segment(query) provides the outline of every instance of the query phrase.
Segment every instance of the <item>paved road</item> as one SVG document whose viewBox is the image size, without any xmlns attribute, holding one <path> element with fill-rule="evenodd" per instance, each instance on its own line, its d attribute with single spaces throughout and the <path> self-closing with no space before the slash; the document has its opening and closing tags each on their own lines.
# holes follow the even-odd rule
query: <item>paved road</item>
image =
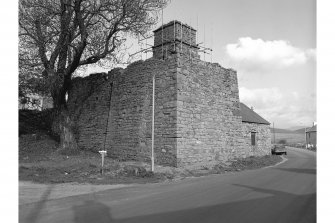
<svg viewBox="0 0 335 223">
<path fill-rule="evenodd" d="M 52 187 L 46 191 L 41 202 L 19 205 L 19 222 L 72 222 L 79 223 L 110 222 L 116 223 L 131 222 L 137 223 L 164 222 L 258 222 L 271 222 L 300 223 L 316 222 L 316 153 L 293 148 L 288 150 L 287 161 L 277 166 L 262 169 L 219 175 L 215 175 L 198 178 L 191 178 L 176 182 L 146 185 L 137 185 L 132 187 L 101 191 L 94 193 L 51 200 L 47 200 Z"/>
</svg>

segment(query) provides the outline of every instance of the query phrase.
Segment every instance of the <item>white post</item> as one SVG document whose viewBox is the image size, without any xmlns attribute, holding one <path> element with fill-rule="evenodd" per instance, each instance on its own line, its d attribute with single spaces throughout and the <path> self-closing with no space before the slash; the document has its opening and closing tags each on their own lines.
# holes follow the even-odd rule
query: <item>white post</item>
<svg viewBox="0 0 335 223">
<path fill-rule="evenodd" d="M 102 170 L 103 170 L 104 164 L 104 154 L 102 154 Z M 103 171 L 102 171 L 102 172 L 103 172 Z"/>
<path fill-rule="evenodd" d="M 101 173 L 103 176 L 104 172 L 104 156 L 106 156 L 107 152 L 106 150 L 102 150 L 98 152 L 100 153 L 102 158 Z"/>
<path fill-rule="evenodd" d="M 151 171 L 154 172 L 154 119 L 155 103 L 155 75 L 153 75 L 153 81 L 152 98 L 152 143 L 151 160 Z"/>
</svg>

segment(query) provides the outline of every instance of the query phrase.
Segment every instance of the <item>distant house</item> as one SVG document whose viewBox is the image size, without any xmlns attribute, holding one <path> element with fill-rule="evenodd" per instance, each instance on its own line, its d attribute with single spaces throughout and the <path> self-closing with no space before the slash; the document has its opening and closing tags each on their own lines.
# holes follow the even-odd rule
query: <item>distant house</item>
<svg viewBox="0 0 335 223">
<path fill-rule="evenodd" d="M 51 97 L 47 96 L 42 96 L 38 94 L 29 94 L 24 97 L 20 98 L 19 99 L 19 109 L 37 110 L 41 110 L 40 111 L 45 109 L 52 108 L 53 106 L 53 101 Z"/>
<path fill-rule="evenodd" d="M 306 129 L 305 138 L 306 136 L 306 147 L 309 149 L 316 149 L 317 145 L 317 125 L 314 125 L 310 128 Z"/>
<path fill-rule="evenodd" d="M 253 150 L 256 154 L 256 151 L 264 151 L 264 155 L 268 151 L 271 146 L 271 140 L 270 123 L 263 118 L 250 108 L 244 104 L 240 102 L 240 110 L 242 118 L 242 129 L 245 141 L 248 146 L 249 144 L 249 149 L 252 154 Z"/>
</svg>

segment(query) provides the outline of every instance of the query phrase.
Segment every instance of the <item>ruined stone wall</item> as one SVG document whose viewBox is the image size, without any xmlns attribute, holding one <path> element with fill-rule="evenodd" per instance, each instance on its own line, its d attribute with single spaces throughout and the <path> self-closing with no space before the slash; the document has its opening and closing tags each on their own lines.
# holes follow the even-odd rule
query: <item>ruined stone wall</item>
<svg viewBox="0 0 335 223">
<path fill-rule="evenodd" d="M 106 73 L 96 73 L 84 78 L 78 77 L 73 79 L 73 83 L 68 96 L 68 107 L 71 117 L 75 124 L 74 128 L 75 136 L 77 140 L 79 148 L 85 150 L 98 151 L 104 148 L 105 133 L 106 129 L 108 115 L 108 111 L 110 104 L 109 100 L 110 96 L 110 83 L 111 81 L 109 77 Z"/>
<path fill-rule="evenodd" d="M 191 61 L 184 58 L 179 60 L 177 71 L 177 86 L 178 90 L 177 105 L 177 119 L 178 123 L 177 130 L 177 140 L 178 148 L 177 155 L 179 164 L 184 165 L 200 162 L 215 161 L 224 161 L 232 158 L 241 156 L 245 142 L 242 136 L 242 121 L 241 116 L 236 115 L 239 108 L 239 95 L 236 72 L 230 69 L 226 69 L 217 64 L 213 64 L 201 61 Z"/>
<path fill-rule="evenodd" d="M 176 78 L 176 59 L 167 60 L 163 61 L 152 58 L 148 60 L 135 62 L 121 72 L 113 75 L 113 87 L 106 147 L 110 156 L 119 160 L 132 160 L 149 161 L 151 156 L 152 105 L 152 78 L 155 74 L 156 85 L 155 83 L 155 162 L 159 164 L 166 165 L 176 166 L 176 102 L 177 104 L 176 87 L 177 83 Z"/>
<path fill-rule="evenodd" d="M 155 74 L 155 162 L 164 165 L 177 166 L 177 161 L 176 152 L 177 98 L 176 88 L 177 84 L 176 73 L 177 59 L 173 58 L 163 61 L 152 58 L 145 61 L 138 61 L 130 65 L 125 69 L 118 68 L 110 71 L 108 74 L 103 73 L 93 74 L 84 78 L 78 77 L 73 80 L 73 85 L 69 93 L 68 102 L 68 107 L 73 120 L 75 124 L 74 131 L 77 138 L 79 148 L 86 150 L 97 151 L 107 148 L 109 156 L 119 160 L 130 160 L 149 161 L 151 156 L 152 105 L 152 78 Z"/>
<path fill-rule="evenodd" d="M 245 148 L 247 156 L 258 156 L 269 155 L 271 152 L 271 139 L 270 126 L 268 125 L 263 124 L 251 123 L 243 122 L 242 125 L 242 133 L 246 144 Z M 256 132 L 256 145 L 253 146 L 251 143 L 251 132 Z"/>
<path fill-rule="evenodd" d="M 153 58 L 143 61 L 138 61 L 130 65 L 125 69 L 118 68 L 111 71 L 107 74 L 95 74 L 85 78 L 76 78 L 69 94 L 69 109 L 76 124 L 75 129 L 79 148 L 97 151 L 105 147 L 108 151 L 108 155 L 118 160 L 127 160 L 150 161 L 151 153 L 152 109 L 152 78 L 155 74 L 155 163 L 163 165 L 175 166 L 214 161 L 224 161 L 240 157 L 264 155 L 270 153 L 270 130 L 268 125 L 243 123 L 239 112 L 240 106 L 236 71 L 224 68 L 219 65 L 202 61 L 182 55 L 177 54 L 165 60 Z M 250 131 L 256 131 L 256 146 L 251 146 Z"/>
</svg>

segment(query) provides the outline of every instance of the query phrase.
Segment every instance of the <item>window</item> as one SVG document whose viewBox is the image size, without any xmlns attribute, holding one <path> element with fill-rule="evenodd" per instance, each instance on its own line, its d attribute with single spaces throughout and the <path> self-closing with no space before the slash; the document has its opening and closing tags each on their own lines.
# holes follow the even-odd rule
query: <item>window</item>
<svg viewBox="0 0 335 223">
<path fill-rule="evenodd" d="M 251 132 L 251 145 L 254 145 L 252 146 L 256 145 L 256 132 Z"/>
</svg>

